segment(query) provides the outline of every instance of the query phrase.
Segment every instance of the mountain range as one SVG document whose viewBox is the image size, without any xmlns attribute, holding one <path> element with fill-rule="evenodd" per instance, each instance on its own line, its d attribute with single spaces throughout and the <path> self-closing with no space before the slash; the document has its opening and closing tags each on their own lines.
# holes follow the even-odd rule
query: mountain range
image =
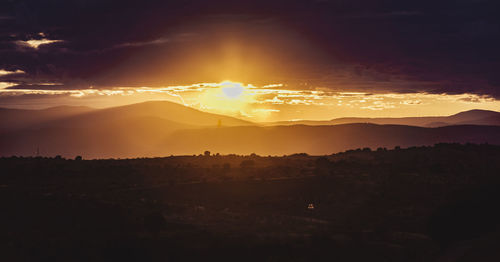
<svg viewBox="0 0 500 262">
<path fill-rule="evenodd" d="M 295 121 L 290 121 L 270 122 L 265 124 L 271 126 L 282 125 L 296 125 L 300 124 L 307 125 L 332 125 L 356 123 L 368 123 L 384 125 L 388 124 L 397 125 L 404 125 L 426 127 L 440 127 L 454 125 L 489 125 L 500 126 L 500 112 L 485 110 L 475 110 L 465 111 L 449 116 L 436 116 L 414 117 L 388 118 L 368 118 L 352 117 L 340 118 L 324 121 L 305 120 Z"/>
<path fill-rule="evenodd" d="M 435 144 L 440 142 L 479 143 L 500 144 L 500 113 L 492 111 L 472 110 L 445 117 L 369 118 L 341 118 L 328 121 L 299 121 L 267 123 L 255 123 L 227 116 L 204 112 L 178 104 L 164 101 L 152 101 L 142 103 L 103 109 L 67 106 L 38 110 L 0 109 L 0 156 L 32 156 L 38 154 L 48 156 L 60 155 L 66 157 L 81 155 L 85 158 L 112 158 L 163 156 L 174 154 L 199 154 L 206 150 L 226 154 L 243 154 L 278 155 L 298 153 L 319 154 L 329 154 L 350 149 L 365 147 L 404 147 Z"/>
</svg>

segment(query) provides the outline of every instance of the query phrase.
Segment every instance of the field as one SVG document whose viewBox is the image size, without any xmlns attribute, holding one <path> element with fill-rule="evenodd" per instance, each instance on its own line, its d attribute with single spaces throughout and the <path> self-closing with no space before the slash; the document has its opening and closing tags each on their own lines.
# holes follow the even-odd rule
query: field
<svg viewBox="0 0 500 262">
<path fill-rule="evenodd" d="M 90 160 L 35 157 L 16 157 L 0 158 L 0 200 L 2 211 L 0 218 L 1 254 L 8 261 L 286 261 L 496 261 L 500 254 L 498 247 L 500 216 L 498 209 L 500 177 L 500 146 L 486 145 L 438 144 L 434 146 L 399 149 L 359 149 L 326 156 L 310 156 L 306 154 L 283 156 L 262 156 L 214 155 L 209 152 L 196 156 L 175 156 L 159 158 Z"/>
</svg>

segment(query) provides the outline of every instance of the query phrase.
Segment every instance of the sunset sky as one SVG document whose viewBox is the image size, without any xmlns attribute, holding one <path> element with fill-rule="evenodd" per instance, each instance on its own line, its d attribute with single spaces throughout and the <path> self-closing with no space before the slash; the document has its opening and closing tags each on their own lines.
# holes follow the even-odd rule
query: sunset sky
<svg viewBox="0 0 500 262">
<path fill-rule="evenodd" d="M 350 116 L 403 116 L 448 115 L 471 109 L 500 110 L 500 17 L 498 13 L 500 6 L 497 1 L 466 0 L 444 1 L 370 1 L 366 0 L 270 1 L 55 1 L 11 1 L 2 1 L 0 12 L 0 107 L 17 108 L 43 108 L 61 105 L 83 105 L 100 108 L 153 100 L 168 100 L 210 112 L 226 114 L 256 121 L 308 119 L 319 120 Z"/>
</svg>

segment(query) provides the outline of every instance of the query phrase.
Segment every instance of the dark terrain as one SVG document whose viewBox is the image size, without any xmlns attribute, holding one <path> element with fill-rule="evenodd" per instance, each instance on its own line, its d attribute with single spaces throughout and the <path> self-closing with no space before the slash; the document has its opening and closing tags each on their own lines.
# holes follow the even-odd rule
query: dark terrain
<svg viewBox="0 0 500 262">
<path fill-rule="evenodd" d="M 500 197 L 500 146 L 486 145 L 437 144 L 436 146 L 371 150 L 366 148 L 325 156 L 311 156 L 300 154 L 278 157 L 219 155 L 181 156 L 157 158 L 89 160 L 35 157 L 16 157 L 0 158 L 0 199 L 2 210 L 0 218 L 0 253 L 3 261 L 385 261 L 499 261 L 500 215 L 498 204 Z M 315 209 L 307 209 L 312 203 Z"/>
</svg>

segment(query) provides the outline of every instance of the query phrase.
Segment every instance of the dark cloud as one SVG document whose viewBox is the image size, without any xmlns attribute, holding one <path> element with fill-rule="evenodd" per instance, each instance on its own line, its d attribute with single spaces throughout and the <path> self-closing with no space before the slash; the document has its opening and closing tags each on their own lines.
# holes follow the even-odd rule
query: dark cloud
<svg viewBox="0 0 500 262">
<path fill-rule="evenodd" d="M 120 1 L 62 0 L 40 1 L 11 0 L 3 3 L 0 15 L 0 69 L 25 71 L 26 75 L 4 76 L 2 81 L 8 80 L 21 86 L 48 82 L 61 83 L 68 88 L 81 88 L 90 86 L 159 85 L 221 80 L 225 75 L 216 73 L 225 70 L 242 81 L 304 83 L 325 87 L 372 91 L 470 93 L 500 97 L 500 49 L 500 21 L 498 1 L 463 0 L 459 1 L 334 0 L 330 1 L 201 1 Z M 26 41 L 31 39 L 57 39 L 63 42 L 40 46 L 36 49 L 20 45 L 18 41 Z"/>
</svg>

